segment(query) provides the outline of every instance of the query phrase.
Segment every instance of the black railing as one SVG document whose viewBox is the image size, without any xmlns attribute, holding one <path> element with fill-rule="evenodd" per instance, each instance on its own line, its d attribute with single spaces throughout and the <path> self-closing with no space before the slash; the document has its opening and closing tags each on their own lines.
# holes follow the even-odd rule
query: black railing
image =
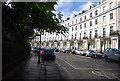
<svg viewBox="0 0 120 81">
<path fill-rule="evenodd" d="M 83 37 L 83 39 L 88 39 L 88 37 Z"/>
<path fill-rule="evenodd" d="M 94 38 L 98 38 L 98 35 L 95 35 Z"/>
<path fill-rule="evenodd" d="M 110 36 L 115 35 L 120 35 L 118 30 L 116 31 L 114 31 L 110 32 Z"/>
</svg>

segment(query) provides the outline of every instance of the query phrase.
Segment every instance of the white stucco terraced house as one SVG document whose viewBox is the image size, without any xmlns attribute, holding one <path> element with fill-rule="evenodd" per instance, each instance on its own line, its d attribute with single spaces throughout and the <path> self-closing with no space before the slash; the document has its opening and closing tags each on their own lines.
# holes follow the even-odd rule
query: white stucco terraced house
<svg viewBox="0 0 120 81">
<path fill-rule="evenodd" d="M 90 49 L 100 51 L 102 51 L 107 48 L 120 48 L 120 0 L 101 0 L 99 3 L 91 5 L 89 10 L 83 11 L 81 12 L 83 13 L 76 14 L 72 16 L 74 17 L 69 17 L 65 20 L 62 21 L 61 24 L 69 28 L 69 33 L 65 33 L 67 34 L 65 36 L 61 34 L 57 35 L 54 33 L 55 34 L 44 33 L 46 34 L 42 35 L 41 41 L 42 39 L 42 47 L 51 48 L 56 48 L 73 49 L 79 49 L 86 50 Z"/>
</svg>

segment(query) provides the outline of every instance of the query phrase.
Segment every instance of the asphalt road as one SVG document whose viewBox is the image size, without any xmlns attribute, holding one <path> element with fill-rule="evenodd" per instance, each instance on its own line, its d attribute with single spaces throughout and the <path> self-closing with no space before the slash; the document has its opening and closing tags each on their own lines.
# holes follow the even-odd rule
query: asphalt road
<svg viewBox="0 0 120 81">
<path fill-rule="evenodd" d="M 56 55 L 56 61 L 55 61 L 59 67 L 61 74 L 63 75 L 65 79 L 93 79 L 91 80 L 95 79 L 96 81 L 99 80 L 104 80 L 115 81 L 112 79 L 120 80 L 120 63 L 119 63 L 115 61 L 109 60 L 111 61 L 105 61 L 104 59 L 100 59 L 94 58 L 83 56 L 71 54 L 61 53 L 55 53 Z"/>
</svg>

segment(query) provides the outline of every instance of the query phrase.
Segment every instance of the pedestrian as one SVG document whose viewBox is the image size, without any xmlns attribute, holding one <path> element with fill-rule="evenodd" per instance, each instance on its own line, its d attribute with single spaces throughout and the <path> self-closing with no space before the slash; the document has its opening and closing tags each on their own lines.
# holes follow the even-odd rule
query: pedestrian
<svg viewBox="0 0 120 81">
<path fill-rule="evenodd" d="M 38 65 L 40 62 L 40 48 L 37 53 L 38 55 Z"/>
<path fill-rule="evenodd" d="M 44 62 L 44 55 L 43 57 L 44 50 L 40 49 L 38 55 L 38 65 L 40 62 Z"/>
</svg>

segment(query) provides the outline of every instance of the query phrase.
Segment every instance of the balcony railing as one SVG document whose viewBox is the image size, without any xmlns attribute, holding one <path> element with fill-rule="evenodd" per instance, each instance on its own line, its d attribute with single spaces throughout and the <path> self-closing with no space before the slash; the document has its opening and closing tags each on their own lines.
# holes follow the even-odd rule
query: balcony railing
<svg viewBox="0 0 120 81">
<path fill-rule="evenodd" d="M 83 39 L 88 39 L 88 37 L 83 37 Z"/>
<path fill-rule="evenodd" d="M 116 31 L 110 32 L 110 36 L 116 35 L 120 35 L 118 30 Z"/>
<path fill-rule="evenodd" d="M 62 41 L 63 41 L 63 39 L 59 40 Z"/>
<path fill-rule="evenodd" d="M 54 42 L 57 42 L 57 40 L 54 40 Z"/>
<path fill-rule="evenodd" d="M 95 35 L 94 38 L 98 38 L 98 35 Z"/>
</svg>

